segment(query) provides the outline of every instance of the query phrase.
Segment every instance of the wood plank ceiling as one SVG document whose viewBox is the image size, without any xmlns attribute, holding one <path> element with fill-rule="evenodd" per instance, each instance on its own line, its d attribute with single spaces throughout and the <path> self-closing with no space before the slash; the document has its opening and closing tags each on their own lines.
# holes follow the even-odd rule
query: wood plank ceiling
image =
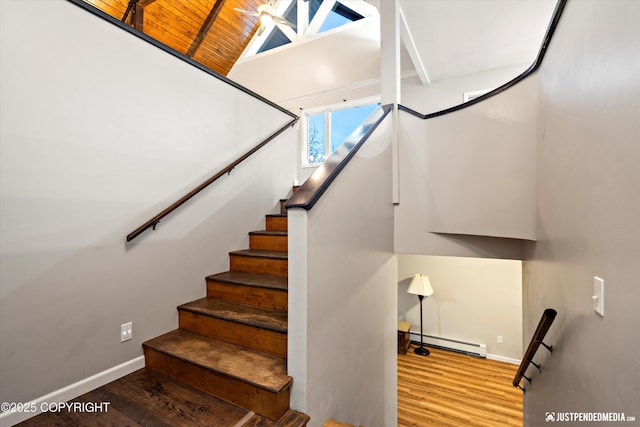
<svg viewBox="0 0 640 427">
<path fill-rule="evenodd" d="M 180 52 L 219 73 L 226 76 L 244 50 L 258 28 L 257 18 L 244 15 L 233 8 L 255 10 L 264 0 L 87 0 L 83 0 L 119 20 L 127 15 L 126 23 L 164 44 Z"/>
</svg>

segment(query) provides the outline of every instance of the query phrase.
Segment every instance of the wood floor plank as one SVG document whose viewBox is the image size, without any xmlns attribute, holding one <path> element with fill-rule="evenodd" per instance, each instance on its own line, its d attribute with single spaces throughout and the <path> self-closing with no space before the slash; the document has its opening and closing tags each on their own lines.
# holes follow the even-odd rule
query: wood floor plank
<svg viewBox="0 0 640 427">
<path fill-rule="evenodd" d="M 151 426 L 156 427 L 173 426 L 177 427 L 192 426 L 227 427 L 232 426 L 244 418 L 248 411 L 212 397 L 189 386 L 148 370 L 142 369 L 74 399 L 73 402 L 109 402 L 108 410 L 104 412 L 70 412 L 65 410 L 43 413 L 20 424 L 25 427 L 64 426 L 92 427 L 105 426 Z"/>
<path fill-rule="evenodd" d="M 522 426 L 522 392 L 510 384 L 518 366 L 437 349 L 430 349 L 431 354 L 425 357 L 417 355 L 411 350 L 405 355 L 398 355 L 398 427 L 433 425 L 438 426 L 485 426 L 489 427 L 506 426 Z"/>
</svg>

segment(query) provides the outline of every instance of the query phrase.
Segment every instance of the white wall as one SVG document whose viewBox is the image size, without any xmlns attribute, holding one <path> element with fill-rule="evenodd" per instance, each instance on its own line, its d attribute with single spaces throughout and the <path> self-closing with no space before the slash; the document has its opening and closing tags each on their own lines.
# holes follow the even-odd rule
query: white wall
<svg viewBox="0 0 640 427">
<path fill-rule="evenodd" d="M 519 257 L 521 253 L 519 242 L 512 240 L 492 242 L 474 249 L 473 242 L 443 242 L 443 236 L 471 235 L 513 239 L 535 239 L 534 159 L 536 131 L 535 118 L 536 78 L 530 78 L 490 99 L 454 113 L 432 119 L 422 120 L 401 111 L 400 115 L 399 184 L 400 203 L 396 210 L 396 252 L 465 256 Z"/>
<path fill-rule="evenodd" d="M 298 97 L 339 89 L 379 78 L 379 48 L 380 42 L 379 17 L 371 16 L 360 20 L 342 28 L 301 39 L 293 43 L 238 61 L 229 74 L 230 78 L 256 91 L 262 95 L 295 110 L 300 104 L 296 101 Z"/>
<path fill-rule="evenodd" d="M 494 89 L 508 82 L 526 70 L 531 64 L 527 63 L 512 66 L 496 68 L 472 74 L 434 82 L 429 85 L 422 85 L 417 77 L 402 79 L 402 104 L 423 114 L 428 114 L 461 104 L 464 100 L 464 93 L 489 90 Z"/>
<path fill-rule="evenodd" d="M 388 117 L 374 133 L 338 177 L 312 210 L 291 209 L 289 213 L 290 265 L 289 278 L 289 374 L 294 377 L 292 407 L 306 412 L 311 418 L 310 426 L 320 426 L 329 418 L 358 425 L 377 426 L 397 425 L 397 383 L 396 362 L 397 340 L 397 262 L 393 250 L 393 211 L 391 201 L 390 141 L 391 123 Z"/>
<path fill-rule="evenodd" d="M 0 252 L 0 401 L 25 402 L 142 355 L 141 342 L 177 327 L 176 306 L 205 294 L 204 276 L 228 269 L 227 251 L 248 245 L 247 231 L 263 227 L 263 214 L 274 211 L 279 198 L 286 195 L 295 176 L 295 132 L 290 131 L 189 203 L 131 244 L 125 244 L 124 236 L 291 118 L 66 1 L 1 1 L 1 83 Z M 133 341 L 119 343 L 120 324 L 133 320 Z"/>
<path fill-rule="evenodd" d="M 491 259 L 413 255 L 399 254 L 398 259 L 398 319 L 410 322 L 413 326 L 412 331 L 420 333 L 420 317 L 419 302 L 417 296 L 406 293 L 413 274 L 422 273 L 429 277 L 435 294 L 423 300 L 423 322 L 424 334 L 480 344 L 486 344 L 488 357 L 517 360 L 522 359 L 522 274 L 521 261 Z M 502 344 L 497 344 L 497 335 L 504 339 Z"/>
<path fill-rule="evenodd" d="M 398 0 L 401 4 L 405 18 L 431 81 L 436 82 L 456 76 L 464 76 L 480 70 L 484 70 L 521 63 L 532 63 L 537 53 L 555 5 L 555 0 L 493 0 L 489 1 L 461 0 L 454 1 L 442 0 L 419 1 L 413 0 Z"/>
<path fill-rule="evenodd" d="M 526 426 L 544 426 L 546 412 L 622 412 L 635 418 L 635 422 L 611 423 L 591 423 L 591 425 L 637 425 L 640 419 L 640 336 L 638 331 L 640 298 L 638 262 L 640 258 L 640 119 L 640 28 L 637 24 L 640 13 L 640 1 L 579 1 L 568 3 L 539 73 L 540 109 L 537 180 L 538 194 L 537 206 L 538 242 L 529 249 L 524 267 L 524 339 L 529 340 L 545 307 L 554 308 L 559 313 L 545 340 L 554 346 L 553 355 L 541 350 L 538 360 L 545 367 L 540 375 L 531 369 L 533 382 L 524 397 L 524 420 Z M 605 314 L 602 318 L 592 308 L 593 275 L 605 279 Z"/>
</svg>

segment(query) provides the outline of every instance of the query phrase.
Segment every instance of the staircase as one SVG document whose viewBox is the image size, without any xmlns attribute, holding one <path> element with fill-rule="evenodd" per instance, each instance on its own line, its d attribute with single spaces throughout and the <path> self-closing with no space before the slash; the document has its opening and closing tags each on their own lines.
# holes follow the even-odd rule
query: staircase
<svg viewBox="0 0 640 427">
<path fill-rule="evenodd" d="M 287 218 L 284 206 L 285 200 L 280 200 L 280 214 L 266 214 L 266 230 L 249 232 L 250 242 L 249 249 L 230 252 L 230 271 L 206 277 L 207 297 L 178 306 L 180 328 L 143 343 L 146 364 L 147 368 L 169 376 L 221 399 L 254 412 L 280 425 L 305 426 L 310 418 L 289 409 L 290 392 L 293 379 L 287 375 L 287 315 L 288 303 Z"/>
</svg>

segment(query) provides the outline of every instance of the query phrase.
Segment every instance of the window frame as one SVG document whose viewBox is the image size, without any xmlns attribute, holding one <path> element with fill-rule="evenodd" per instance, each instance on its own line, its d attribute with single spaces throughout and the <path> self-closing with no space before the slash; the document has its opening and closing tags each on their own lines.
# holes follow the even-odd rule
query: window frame
<svg viewBox="0 0 640 427">
<path fill-rule="evenodd" d="M 352 11 L 366 19 L 374 16 L 378 16 L 378 12 L 376 8 L 364 0 L 323 0 L 313 19 L 309 23 L 309 8 L 306 0 L 277 0 L 274 6 L 274 13 L 280 16 L 284 15 L 293 2 L 297 2 L 297 8 L 298 12 L 295 32 L 291 27 L 280 25 L 278 27 L 290 41 L 278 47 L 259 52 L 269 35 L 277 24 L 273 23 L 259 36 L 254 36 L 238 59 L 240 60 L 247 59 L 252 56 L 259 55 L 264 55 L 270 52 L 276 51 L 281 48 L 293 44 L 298 43 L 303 39 L 329 33 L 338 29 L 347 27 L 362 20 L 353 21 L 325 32 L 319 33 L 320 28 L 327 17 L 337 3 L 341 3 L 343 7 Z"/>
<path fill-rule="evenodd" d="M 301 119 L 302 124 L 301 129 L 302 134 L 301 168 L 316 168 L 322 165 L 333 152 L 331 149 L 331 116 L 333 112 L 366 106 L 376 104 L 380 105 L 381 101 L 380 96 L 374 96 L 351 101 L 343 101 L 342 103 L 319 107 L 311 108 L 303 111 Z M 325 158 L 322 162 L 314 163 L 309 163 L 309 117 L 320 114 L 324 112 L 325 118 L 325 133 L 324 138 Z"/>
</svg>

